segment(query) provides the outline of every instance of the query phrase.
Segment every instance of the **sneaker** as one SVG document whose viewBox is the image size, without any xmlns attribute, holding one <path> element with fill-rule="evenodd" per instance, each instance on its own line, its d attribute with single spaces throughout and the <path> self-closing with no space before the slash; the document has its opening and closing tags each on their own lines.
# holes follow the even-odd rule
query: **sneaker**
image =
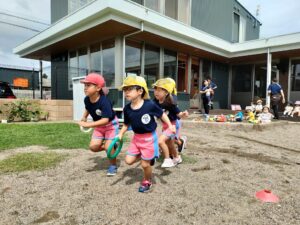
<svg viewBox="0 0 300 225">
<path fill-rule="evenodd" d="M 152 185 L 152 184 L 151 182 L 147 180 L 143 180 L 140 187 L 139 187 L 138 191 L 142 193 L 145 193 L 149 191 Z"/>
<path fill-rule="evenodd" d="M 167 168 L 174 167 L 174 164 L 172 159 L 170 158 L 166 158 L 165 160 L 164 158 L 163 164 L 160 166 L 163 168 Z"/>
<path fill-rule="evenodd" d="M 174 158 L 173 161 L 174 165 L 176 166 L 178 164 L 182 163 L 182 161 L 183 161 L 181 156 L 179 154 L 178 157 Z"/>
<path fill-rule="evenodd" d="M 210 106 L 212 106 L 213 103 L 211 101 L 207 104 Z"/>
<path fill-rule="evenodd" d="M 115 165 L 110 165 L 107 171 L 107 176 L 112 176 L 116 175 L 117 171 L 117 166 Z"/>
<path fill-rule="evenodd" d="M 186 147 L 187 136 L 186 138 L 186 136 L 182 136 L 180 137 L 181 145 L 178 145 L 178 152 L 182 152 Z"/>
</svg>

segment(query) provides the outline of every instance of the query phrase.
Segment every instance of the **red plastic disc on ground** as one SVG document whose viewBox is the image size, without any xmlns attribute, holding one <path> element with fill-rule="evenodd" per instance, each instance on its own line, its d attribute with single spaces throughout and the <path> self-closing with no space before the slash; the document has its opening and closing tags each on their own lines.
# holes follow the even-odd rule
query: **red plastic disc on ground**
<svg viewBox="0 0 300 225">
<path fill-rule="evenodd" d="M 279 198 L 270 191 L 272 190 L 262 190 L 257 192 L 256 193 L 256 198 L 257 198 L 264 202 L 268 202 L 277 203 L 279 200 Z"/>
</svg>

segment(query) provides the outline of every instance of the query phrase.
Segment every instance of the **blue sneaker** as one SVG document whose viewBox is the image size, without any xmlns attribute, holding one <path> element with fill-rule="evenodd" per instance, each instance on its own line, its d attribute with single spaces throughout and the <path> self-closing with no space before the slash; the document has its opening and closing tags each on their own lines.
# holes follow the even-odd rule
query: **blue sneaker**
<svg viewBox="0 0 300 225">
<path fill-rule="evenodd" d="M 142 193 L 145 193 L 149 191 L 152 185 L 152 183 L 150 181 L 146 180 L 144 180 L 141 184 L 141 186 L 140 186 L 138 191 Z"/>
<path fill-rule="evenodd" d="M 107 176 L 112 176 L 116 175 L 117 171 L 117 166 L 115 165 L 110 165 L 107 171 Z"/>
</svg>

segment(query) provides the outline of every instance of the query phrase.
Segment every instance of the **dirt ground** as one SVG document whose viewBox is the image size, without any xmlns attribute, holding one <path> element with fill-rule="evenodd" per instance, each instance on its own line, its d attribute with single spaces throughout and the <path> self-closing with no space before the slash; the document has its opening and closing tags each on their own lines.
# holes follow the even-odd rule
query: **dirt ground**
<svg viewBox="0 0 300 225">
<path fill-rule="evenodd" d="M 300 224 L 300 123 L 277 122 L 263 126 L 253 126 L 249 124 L 221 124 L 185 121 L 183 127 L 182 133 L 188 137 L 188 146 L 183 153 L 188 159 L 175 168 L 165 169 L 160 168 L 160 163 L 156 163 L 154 167 L 154 186 L 150 193 L 142 194 L 137 191 L 142 175 L 142 171 L 139 165 L 129 166 L 125 165 L 124 160 L 125 145 L 119 159 L 120 168 L 117 175 L 113 177 L 106 177 L 107 164 L 104 153 L 93 153 L 83 149 L 71 150 L 48 150 L 44 147 L 34 146 L 0 152 L 0 160 L 19 152 L 55 151 L 69 154 L 68 159 L 56 167 L 43 171 L 34 171 L 0 175 L 0 224 L 6 225 L 23 224 L 50 224 L 65 225 L 88 224 L 126 225 L 145 224 L 176 224 L 180 225 L 189 224 L 217 225 L 222 224 L 277 225 Z M 279 203 L 263 203 L 255 198 L 255 193 L 263 189 L 269 189 L 280 198 Z"/>
</svg>

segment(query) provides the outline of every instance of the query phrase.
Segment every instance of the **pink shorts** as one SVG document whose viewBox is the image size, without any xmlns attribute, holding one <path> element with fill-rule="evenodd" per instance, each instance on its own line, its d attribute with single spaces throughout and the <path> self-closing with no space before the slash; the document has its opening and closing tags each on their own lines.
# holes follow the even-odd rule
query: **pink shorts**
<svg viewBox="0 0 300 225">
<path fill-rule="evenodd" d="M 165 123 L 162 124 L 162 133 L 169 138 L 173 140 L 174 138 L 178 139 L 180 134 L 180 130 L 181 126 L 180 125 L 180 121 L 178 120 L 174 121 L 171 121 L 172 124 L 175 125 L 176 129 L 176 133 L 175 134 L 169 129 L 167 124 Z"/>
<path fill-rule="evenodd" d="M 140 155 L 143 160 L 151 160 L 156 157 L 158 158 L 159 157 L 159 153 L 158 138 L 156 132 L 157 131 L 155 131 L 151 133 L 139 134 L 134 134 L 133 138 L 129 146 L 128 150 L 126 154 L 129 155 L 134 156 L 138 156 Z"/>
<path fill-rule="evenodd" d="M 118 135 L 119 131 L 119 126 L 118 119 L 116 118 L 111 121 L 111 122 L 106 125 L 98 127 L 95 128 L 92 137 L 92 139 L 108 140 L 112 140 Z"/>
</svg>

